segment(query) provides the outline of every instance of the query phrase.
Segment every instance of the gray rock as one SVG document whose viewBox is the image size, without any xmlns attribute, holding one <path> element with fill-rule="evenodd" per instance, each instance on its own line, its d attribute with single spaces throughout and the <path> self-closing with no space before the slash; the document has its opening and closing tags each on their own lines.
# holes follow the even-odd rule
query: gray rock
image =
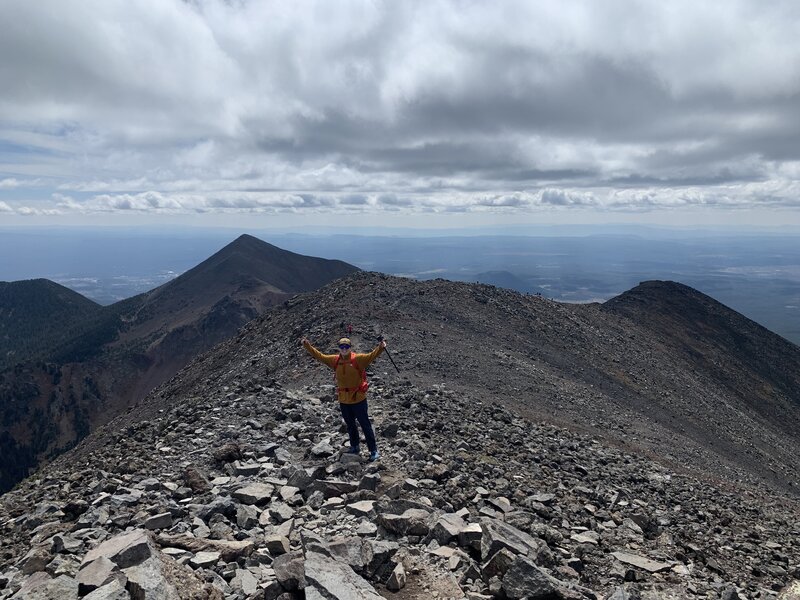
<svg viewBox="0 0 800 600">
<path fill-rule="evenodd" d="M 191 558 L 189 562 L 196 567 L 201 568 L 209 568 L 216 564 L 220 559 L 220 553 L 215 551 L 202 551 L 195 554 L 195 556 Z"/>
<path fill-rule="evenodd" d="M 329 440 L 325 439 L 313 446 L 311 450 L 312 455 L 318 458 L 326 458 L 334 455 L 336 451 L 330 443 Z"/>
<path fill-rule="evenodd" d="M 280 535 L 270 535 L 265 538 L 264 544 L 271 556 L 275 557 L 286 554 L 290 551 L 290 545 L 289 540 L 287 537 Z"/>
<path fill-rule="evenodd" d="M 332 480 L 316 480 L 306 489 L 311 493 L 318 491 L 322 493 L 325 499 L 345 495 L 353 492 L 357 490 L 358 484 L 346 481 Z"/>
<path fill-rule="evenodd" d="M 541 493 L 533 495 L 528 499 L 533 502 L 537 502 L 542 504 L 547 505 L 551 504 L 555 498 L 555 495 L 551 493 Z"/>
<path fill-rule="evenodd" d="M 502 581 L 502 587 L 509 600 L 517 600 L 524 598 L 531 600 L 548 600 L 555 597 L 558 587 L 553 578 L 543 571 L 530 559 L 519 554 L 508 569 Z"/>
<path fill-rule="evenodd" d="M 109 539 L 99 546 L 89 551 L 83 559 L 82 564 L 90 563 L 101 557 L 106 557 L 121 569 L 127 568 L 143 562 L 153 554 L 153 547 L 147 534 L 144 530 L 138 529 Z"/>
<path fill-rule="evenodd" d="M 279 495 L 283 501 L 288 501 L 300 492 L 299 487 L 286 485 L 281 487 L 279 491 Z"/>
<path fill-rule="evenodd" d="M 258 579 L 249 570 L 243 569 L 236 569 L 235 575 L 230 585 L 233 590 L 240 590 L 248 597 L 254 595 L 258 589 Z"/>
<path fill-rule="evenodd" d="M 376 535 L 377 531 L 377 526 L 373 523 L 368 521 L 364 521 L 357 527 L 356 534 L 363 537 L 372 537 Z"/>
<path fill-rule="evenodd" d="M 410 508 L 400 515 L 394 514 L 382 514 L 378 516 L 378 520 L 379 524 L 389 531 L 402 535 L 413 535 L 422 536 L 427 535 L 430 530 L 429 523 L 430 513 L 422 509 Z"/>
<path fill-rule="evenodd" d="M 75 499 L 70 501 L 63 507 L 63 511 L 68 518 L 72 520 L 76 519 L 88 510 L 89 506 L 88 502 L 82 499 Z"/>
<path fill-rule="evenodd" d="M 235 518 L 237 508 L 235 502 L 230 498 L 217 498 L 209 504 L 201 506 L 197 511 L 197 515 L 202 521 L 207 522 L 215 514 L 222 514 L 230 519 Z"/>
<path fill-rule="evenodd" d="M 317 553 L 311 552 L 306 555 L 305 568 L 305 575 L 308 587 L 314 589 L 324 597 L 330 600 L 382 600 L 382 598 L 368 582 L 358 575 L 347 565 Z"/>
<path fill-rule="evenodd" d="M 30 575 L 37 572 L 44 571 L 47 565 L 52 558 L 49 552 L 43 547 L 36 547 L 29 550 L 29 551 L 22 560 L 19 565 L 22 573 L 26 575 Z"/>
<path fill-rule="evenodd" d="M 287 449 L 282 447 L 278 447 L 274 453 L 275 462 L 282 465 L 288 464 L 292 462 L 293 458 L 291 454 Z"/>
<path fill-rule="evenodd" d="M 445 545 L 452 541 L 454 538 L 458 538 L 459 534 L 464 530 L 466 524 L 460 516 L 454 513 L 448 513 L 441 516 L 433 527 L 432 534 L 440 545 Z"/>
<path fill-rule="evenodd" d="M 146 491 L 156 491 L 160 489 L 161 485 L 158 479 L 153 478 L 149 478 L 140 482 L 137 486 Z"/>
<path fill-rule="evenodd" d="M 344 538 L 335 538 L 328 543 L 322 545 L 323 553 L 334 559 L 349 565 L 352 569 L 358 572 L 363 572 L 372 559 L 371 546 L 365 546 L 363 540 L 358 537 L 346 537 Z"/>
<path fill-rule="evenodd" d="M 640 600 L 640 595 L 636 592 L 629 592 L 624 586 L 618 586 L 614 591 L 609 597 L 608 600 Z"/>
<path fill-rule="evenodd" d="M 155 515 L 147 519 L 144 523 L 144 528 L 151 530 L 164 529 L 172 527 L 173 523 L 173 517 L 169 512 Z"/>
<path fill-rule="evenodd" d="M 116 507 L 133 506 L 137 505 L 141 500 L 143 493 L 141 490 L 123 488 L 119 488 L 112 496 L 109 500 L 110 503 Z"/>
<path fill-rule="evenodd" d="M 250 476 L 258 475 L 261 469 L 261 464 L 257 462 L 253 461 L 243 463 L 239 461 L 235 461 L 233 464 L 234 471 L 237 475 Z"/>
<path fill-rule="evenodd" d="M 306 504 L 311 508 L 315 510 L 319 510 L 324 504 L 325 500 L 324 494 L 320 491 L 315 491 L 309 495 Z"/>
<path fill-rule="evenodd" d="M 486 562 L 481 567 L 481 572 L 484 580 L 487 581 L 494 577 L 498 577 L 502 579 L 505 574 L 518 556 L 506 548 L 502 548 L 488 558 Z"/>
<path fill-rule="evenodd" d="M 101 556 L 90 563 L 84 563 L 77 574 L 76 579 L 79 585 L 79 592 L 81 596 L 85 595 L 105 585 L 114 579 L 120 578 L 124 579 L 124 576 L 120 573 L 117 565 L 105 556 Z M 118 577 L 113 574 L 116 572 Z"/>
<path fill-rule="evenodd" d="M 159 556 L 153 556 L 143 562 L 123 570 L 128 579 L 127 588 L 133 598 L 167 600 L 180 600 L 182 596 L 174 582 L 167 575 Z"/>
<path fill-rule="evenodd" d="M 394 557 L 400 547 L 399 543 L 390 541 L 379 541 L 372 539 L 364 539 L 364 555 L 368 562 L 366 566 L 366 574 L 370 577 L 375 577 L 382 580 L 385 579 L 380 574 L 390 572 L 394 567 Z"/>
<path fill-rule="evenodd" d="M 358 517 L 374 518 L 376 516 L 375 507 L 375 501 L 365 500 L 346 505 L 346 511 Z"/>
<path fill-rule="evenodd" d="M 570 539 L 580 544 L 587 544 L 598 545 L 600 536 L 597 532 L 591 531 L 570 535 Z"/>
<path fill-rule="evenodd" d="M 23 583 L 19 591 L 13 596 L 14 600 L 78 600 L 79 596 L 78 586 L 78 582 L 64 574 L 53 579 L 43 572 L 38 572 Z"/>
<path fill-rule="evenodd" d="M 359 482 L 358 487 L 359 490 L 363 490 L 376 491 L 381 479 L 379 474 L 375 473 L 371 473 L 363 476 Z"/>
<path fill-rule="evenodd" d="M 58 534 L 53 536 L 51 550 L 54 553 L 68 553 L 72 554 L 79 553 L 83 547 L 83 542 L 67 534 Z"/>
<path fill-rule="evenodd" d="M 285 503 L 273 503 L 269 508 L 269 515 L 279 523 L 282 523 L 288 521 L 293 518 L 295 511 Z"/>
<path fill-rule="evenodd" d="M 612 556 L 621 562 L 647 571 L 651 573 L 655 573 L 670 570 L 674 563 L 665 563 L 656 561 L 636 555 L 624 552 L 613 552 Z"/>
<path fill-rule="evenodd" d="M 304 560 L 302 552 L 292 552 L 276 557 L 272 564 L 275 575 L 278 581 L 285 590 L 289 591 L 302 590 L 306 588 L 306 581 L 304 565 Z"/>
<path fill-rule="evenodd" d="M 458 534 L 458 544 L 463 548 L 472 548 L 478 551 L 481 549 L 481 542 L 483 535 L 483 529 L 479 523 L 467 523 Z"/>
<path fill-rule="evenodd" d="M 386 584 L 388 590 L 396 592 L 404 588 L 406 583 L 406 573 L 402 563 L 398 563 L 395 567 Z"/>
<path fill-rule="evenodd" d="M 244 504 L 251 505 L 263 504 L 270 500 L 274 490 L 274 486 L 262 483 L 253 483 L 237 490 L 232 493 L 232 496 Z"/>
<path fill-rule="evenodd" d="M 83 600 L 130 600 L 130 596 L 125 587 L 119 580 L 113 579 L 111 582 L 84 596 Z"/>
<path fill-rule="evenodd" d="M 143 562 L 123 570 L 128 580 L 127 587 L 132 598 L 168 600 L 187 598 L 222 598 L 218 595 L 209 593 L 204 584 L 194 573 L 190 568 L 179 564 L 167 555 L 160 552 L 154 552 L 152 556 Z"/>
<path fill-rule="evenodd" d="M 210 530 L 200 518 L 196 518 L 197 523 L 193 523 L 192 529 L 193 533 L 196 538 L 204 539 L 210 537 Z"/>
<path fill-rule="evenodd" d="M 487 518 L 481 520 L 481 526 L 483 533 L 481 540 L 481 560 L 486 560 L 502 548 L 506 548 L 515 554 L 519 554 L 535 558 L 544 546 L 544 542 L 506 523 L 495 519 Z"/>
<path fill-rule="evenodd" d="M 255 507 L 248 505 L 242 505 L 237 508 L 236 522 L 239 528 L 246 530 L 258 526 L 259 522 L 259 513 Z"/>
<path fill-rule="evenodd" d="M 179 486 L 173 493 L 173 497 L 178 500 L 188 499 L 192 497 L 194 493 L 192 489 L 188 487 L 184 486 Z"/>
<path fill-rule="evenodd" d="M 314 479 L 306 470 L 298 467 L 293 467 L 286 476 L 287 480 L 285 484 L 299 489 L 299 490 L 304 491 L 313 483 Z"/>
<path fill-rule="evenodd" d="M 342 466 L 347 467 L 351 465 L 360 465 L 364 463 L 365 459 L 360 455 L 347 453 L 343 453 L 339 458 L 339 462 Z"/>
</svg>

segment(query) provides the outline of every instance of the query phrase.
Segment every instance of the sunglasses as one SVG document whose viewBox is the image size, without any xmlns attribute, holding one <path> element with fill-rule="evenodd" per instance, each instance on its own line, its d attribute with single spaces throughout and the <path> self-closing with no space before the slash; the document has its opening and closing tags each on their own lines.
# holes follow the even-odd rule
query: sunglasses
<svg viewBox="0 0 800 600">
<path fill-rule="evenodd" d="M 348 349 L 352 347 L 349 345 L 338 345 L 339 349 Z"/>
</svg>

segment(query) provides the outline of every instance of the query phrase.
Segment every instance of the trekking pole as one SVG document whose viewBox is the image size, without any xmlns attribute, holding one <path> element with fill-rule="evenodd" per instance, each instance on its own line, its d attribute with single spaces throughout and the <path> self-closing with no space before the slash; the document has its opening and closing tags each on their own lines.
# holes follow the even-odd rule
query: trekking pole
<svg viewBox="0 0 800 600">
<path fill-rule="evenodd" d="M 401 373 L 395 362 L 392 357 L 388 350 L 385 346 L 384 351 L 387 355 L 392 363 L 395 367 L 399 375 Z M 384 337 L 382 336 L 381 337 L 380 335 L 379 340 L 381 343 L 384 339 Z"/>
</svg>

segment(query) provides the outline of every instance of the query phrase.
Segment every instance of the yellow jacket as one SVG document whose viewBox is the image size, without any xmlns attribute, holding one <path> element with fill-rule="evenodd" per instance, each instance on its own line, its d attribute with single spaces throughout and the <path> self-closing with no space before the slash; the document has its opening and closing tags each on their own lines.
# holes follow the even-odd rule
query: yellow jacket
<svg viewBox="0 0 800 600">
<path fill-rule="evenodd" d="M 366 399 L 366 392 L 343 391 L 342 388 L 358 388 L 362 382 L 360 371 L 352 367 L 350 358 L 340 358 L 335 373 L 338 391 L 338 401 L 343 404 L 356 404 Z M 307 341 L 303 345 L 310 355 L 333 369 L 339 354 L 324 354 Z M 360 369 L 365 370 L 385 349 L 379 344 L 373 351 L 367 354 L 354 354 L 356 362 Z"/>
</svg>

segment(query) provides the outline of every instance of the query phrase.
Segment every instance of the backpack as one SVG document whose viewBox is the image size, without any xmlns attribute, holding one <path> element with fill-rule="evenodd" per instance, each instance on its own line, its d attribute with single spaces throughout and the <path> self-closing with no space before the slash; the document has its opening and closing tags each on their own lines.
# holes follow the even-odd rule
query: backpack
<svg viewBox="0 0 800 600">
<path fill-rule="evenodd" d="M 358 364 L 355 357 L 355 353 L 351 352 L 350 355 L 350 364 L 361 374 L 361 383 L 358 387 L 352 388 L 343 388 L 339 387 L 337 388 L 339 392 L 353 393 L 353 399 L 355 399 L 357 393 L 360 392 L 366 393 L 369 385 L 367 380 L 366 371 L 359 368 Z M 334 378 L 336 377 L 335 373 L 341 358 L 341 353 L 336 358 L 333 366 L 334 370 Z"/>
</svg>

